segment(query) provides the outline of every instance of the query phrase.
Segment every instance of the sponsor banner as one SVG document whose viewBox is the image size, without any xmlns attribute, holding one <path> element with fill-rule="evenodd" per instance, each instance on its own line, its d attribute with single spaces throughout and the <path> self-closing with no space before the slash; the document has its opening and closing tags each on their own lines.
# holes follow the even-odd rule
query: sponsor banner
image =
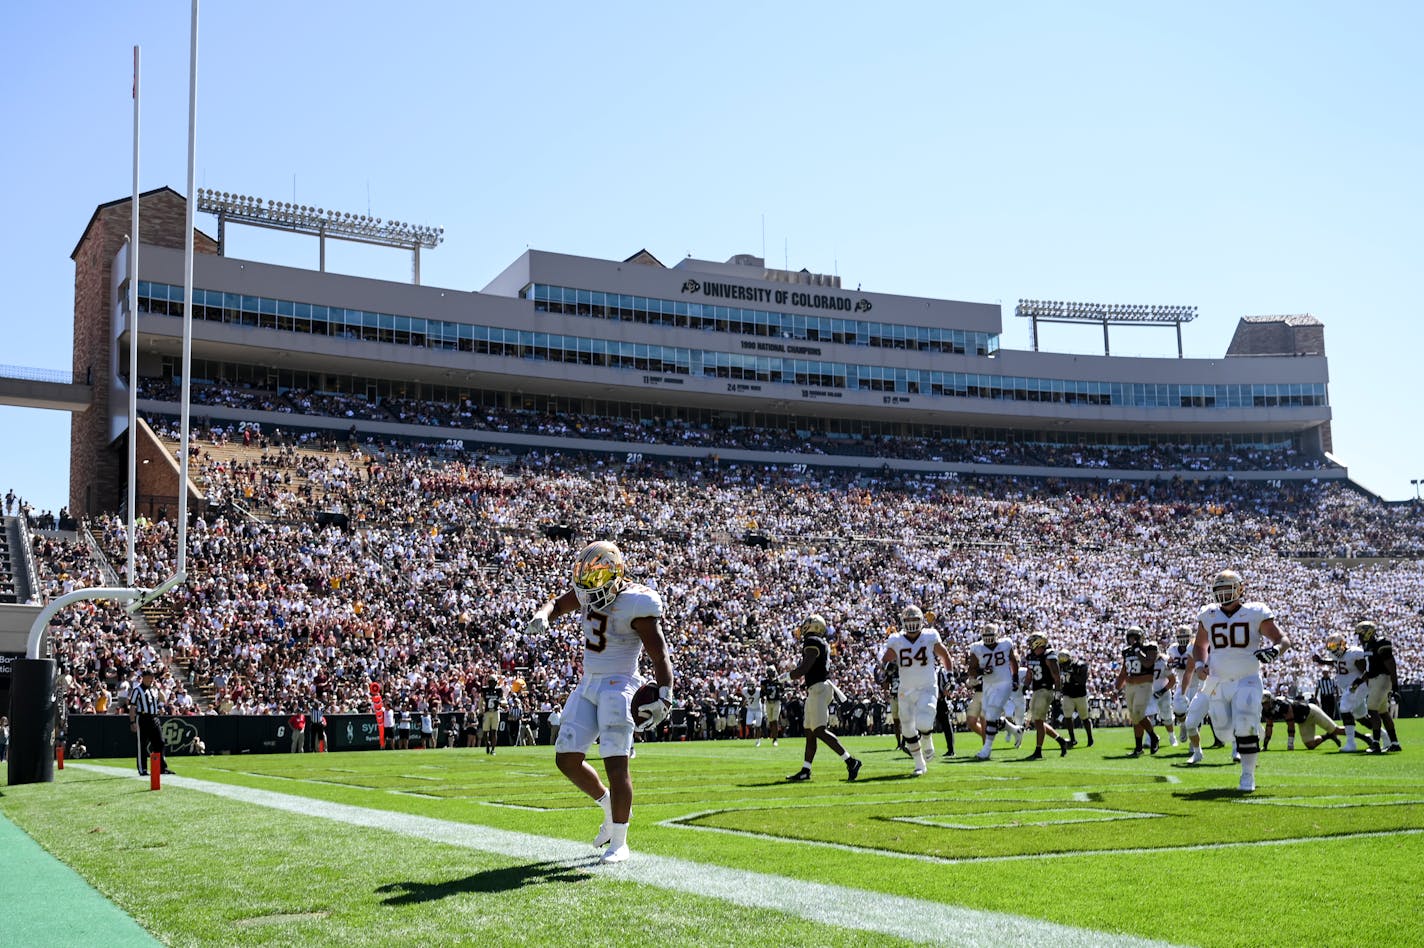
<svg viewBox="0 0 1424 948">
<path fill-rule="evenodd" d="M 12 673 L 12 666 L 14 661 L 25 657 L 25 653 L 20 653 L 0 652 L 0 684 L 8 686 Z"/>
</svg>

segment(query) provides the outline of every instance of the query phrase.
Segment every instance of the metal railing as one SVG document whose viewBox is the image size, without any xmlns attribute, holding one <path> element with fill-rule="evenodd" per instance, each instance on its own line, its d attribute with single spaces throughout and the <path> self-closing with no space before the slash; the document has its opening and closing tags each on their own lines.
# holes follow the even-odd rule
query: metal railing
<svg viewBox="0 0 1424 948">
<path fill-rule="evenodd" d="M 74 384 L 74 372 L 66 371 L 7 365 L 0 365 L 0 377 L 19 380 L 46 382 L 64 384 Z"/>
</svg>

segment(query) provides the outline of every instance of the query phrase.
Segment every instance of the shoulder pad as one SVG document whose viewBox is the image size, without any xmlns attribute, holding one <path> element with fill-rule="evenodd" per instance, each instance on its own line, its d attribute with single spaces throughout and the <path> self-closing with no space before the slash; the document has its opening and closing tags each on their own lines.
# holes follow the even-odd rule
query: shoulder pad
<svg viewBox="0 0 1424 948">
<path fill-rule="evenodd" d="M 617 602 L 619 607 L 627 610 L 635 617 L 643 617 L 647 616 L 660 617 L 663 613 L 663 603 L 658 593 L 645 585 L 633 583 L 627 586 L 618 594 Z"/>
</svg>

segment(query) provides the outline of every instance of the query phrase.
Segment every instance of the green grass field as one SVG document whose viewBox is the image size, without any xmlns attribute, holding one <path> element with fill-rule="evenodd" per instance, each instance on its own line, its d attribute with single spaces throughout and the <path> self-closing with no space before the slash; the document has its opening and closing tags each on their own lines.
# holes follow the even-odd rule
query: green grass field
<svg viewBox="0 0 1424 948">
<path fill-rule="evenodd" d="M 633 766 L 637 792 L 630 842 L 635 857 L 622 868 L 588 865 L 600 813 L 557 774 L 550 749 L 460 750 L 174 759 L 181 780 L 154 794 L 119 760 L 120 771 L 68 767 L 52 785 L 4 788 L 0 811 L 167 945 L 364 945 L 428 944 L 847 945 L 903 943 L 908 937 L 970 944 L 1062 943 L 1061 930 L 1034 928 L 1044 922 L 1081 930 L 1077 943 L 1098 944 L 1117 934 L 1180 944 L 1303 946 L 1424 943 L 1424 743 L 1424 721 L 1401 723 L 1405 753 L 1378 757 L 1285 750 L 1281 733 L 1261 760 L 1256 794 L 1243 796 L 1225 751 L 1211 751 L 1202 767 L 1184 767 L 1185 753 L 1165 746 L 1156 758 L 1126 759 L 1126 732 L 1100 731 L 1097 746 L 1031 763 L 1001 744 L 989 763 L 938 762 L 919 780 L 885 737 L 848 742 L 867 762 L 858 783 L 845 783 L 842 764 L 822 749 L 812 783 L 790 785 L 781 779 L 800 765 L 801 741 L 641 745 Z M 952 928 L 905 932 L 893 919 L 936 909 L 959 912 Z M 797 905 L 833 901 L 841 912 L 803 913 Z M 280 795 L 247 800 L 245 787 Z"/>
</svg>

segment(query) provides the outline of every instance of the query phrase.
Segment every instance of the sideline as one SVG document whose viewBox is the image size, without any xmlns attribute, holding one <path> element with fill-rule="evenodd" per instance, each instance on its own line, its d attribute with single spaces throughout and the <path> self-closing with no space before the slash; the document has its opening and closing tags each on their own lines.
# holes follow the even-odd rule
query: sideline
<svg viewBox="0 0 1424 948">
<path fill-rule="evenodd" d="M 1016 945 L 1095 948 L 1102 946 L 1164 946 L 1168 943 L 1070 926 L 1010 914 L 960 907 L 932 901 L 803 880 L 638 852 L 625 864 L 599 866 L 592 847 L 563 839 L 330 802 L 307 797 L 183 777 L 167 777 L 164 785 L 211 794 L 245 803 L 487 852 L 510 858 L 567 863 L 611 879 L 712 898 L 751 908 L 768 908 L 815 922 L 848 929 L 882 933 L 921 943 L 996 946 Z M 112 775 L 133 776 L 127 770 L 91 764 L 75 764 L 69 766 Z"/>
<path fill-rule="evenodd" d="M 148 932 L 60 860 L 50 854 L 0 812 L 0 853 L 4 853 L 4 867 L 0 874 L 0 904 L 5 910 L 0 940 L 13 945 L 78 944 L 150 948 L 159 944 Z"/>
</svg>

